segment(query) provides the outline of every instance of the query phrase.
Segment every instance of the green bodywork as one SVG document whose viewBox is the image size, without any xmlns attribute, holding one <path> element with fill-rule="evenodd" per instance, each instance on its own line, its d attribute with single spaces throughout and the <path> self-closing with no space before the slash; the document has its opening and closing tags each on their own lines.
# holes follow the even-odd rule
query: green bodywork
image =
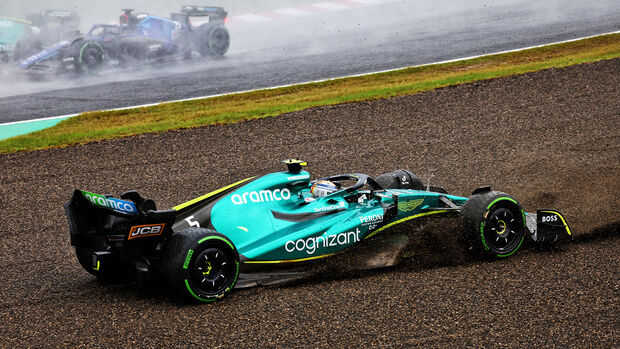
<svg viewBox="0 0 620 349">
<path fill-rule="evenodd" d="M 245 257 L 245 263 L 272 263 L 304 261 L 329 256 L 344 250 L 367 238 L 381 233 L 382 228 L 411 219 L 431 214 L 449 212 L 440 201 L 440 196 L 444 196 L 458 206 L 463 205 L 468 198 L 432 192 L 416 190 L 394 189 L 373 192 L 356 190 L 352 192 L 340 190 L 325 197 L 315 198 L 310 194 L 310 174 L 304 170 L 298 173 L 286 172 L 272 173 L 240 184 L 223 195 L 205 195 L 205 199 L 188 206 L 182 204 L 173 229 L 177 231 L 192 226 L 210 227 L 231 239 L 240 254 Z M 398 201 L 397 214 L 387 218 L 386 209 L 394 205 L 394 196 Z"/>
<path fill-rule="evenodd" d="M 28 21 L 5 17 L 0 17 L 0 54 L 8 54 L 13 52 L 16 43 L 25 36 L 31 34 L 33 31 L 32 23 Z"/>
</svg>

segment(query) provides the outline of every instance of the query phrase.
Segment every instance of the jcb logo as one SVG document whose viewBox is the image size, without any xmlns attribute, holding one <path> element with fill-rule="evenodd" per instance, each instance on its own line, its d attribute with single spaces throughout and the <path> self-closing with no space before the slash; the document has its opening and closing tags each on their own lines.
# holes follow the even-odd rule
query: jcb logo
<svg viewBox="0 0 620 349">
<path fill-rule="evenodd" d="M 135 226 L 131 227 L 128 239 L 129 240 L 134 238 L 150 236 L 156 236 L 161 235 L 164 229 L 165 223 L 160 224 L 148 225 L 143 225 Z"/>
</svg>

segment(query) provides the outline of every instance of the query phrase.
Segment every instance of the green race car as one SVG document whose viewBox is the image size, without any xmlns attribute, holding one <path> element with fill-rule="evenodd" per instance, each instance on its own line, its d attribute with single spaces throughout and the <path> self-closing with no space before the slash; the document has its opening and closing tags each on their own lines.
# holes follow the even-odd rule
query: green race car
<svg viewBox="0 0 620 349">
<path fill-rule="evenodd" d="M 6 17 L 0 17 L 0 60 L 6 63 L 10 61 L 18 62 L 31 56 L 42 50 L 46 47 L 60 41 L 70 39 L 76 35 L 80 21 L 78 16 L 74 11 L 54 10 L 41 10 L 43 11 L 26 16 L 27 20 L 18 19 Z"/>
<path fill-rule="evenodd" d="M 38 28 L 29 21 L 6 17 L 0 17 L 0 61 L 5 63 L 9 61 L 13 54 L 16 44 L 23 38 L 38 32 Z"/>
<path fill-rule="evenodd" d="M 525 213 L 516 198 L 486 187 L 476 189 L 469 198 L 449 194 L 441 187 L 425 186 L 410 171 L 400 170 L 380 175 L 375 179 L 360 173 L 339 175 L 313 180 L 303 168 L 307 163 L 299 160 L 289 159 L 284 161 L 287 171 L 248 178 L 166 210 L 157 210 L 153 201 L 142 197 L 135 191 L 124 192 L 118 199 L 77 189 L 64 207 L 69 221 L 71 240 L 81 265 L 90 273 L 102 279 L 161 274 L 178 297 L 195 302 L 211 302 L 225 297 L 233 288 L 276 283 L 306 276 L 321 270 L 328 265 L 354 265 L 363 269 L 396 265 L 411 246 L 411 233 L 404 223 L 444 216 L 456 217 L 463 223 L 462 232 L 469 244 L 482 255 L 493 258 L 507 258 L 519 250 L 526 238 L 540 243 L 572 238 L 569 226 L 558 211 L 549 209 L 539 210 L 535 213 Z"/>
</svg>

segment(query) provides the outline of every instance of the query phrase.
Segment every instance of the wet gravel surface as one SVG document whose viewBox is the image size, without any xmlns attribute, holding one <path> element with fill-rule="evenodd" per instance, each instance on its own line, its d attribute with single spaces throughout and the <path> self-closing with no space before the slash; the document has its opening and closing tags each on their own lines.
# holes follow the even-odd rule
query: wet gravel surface
<svg viewBox="0 0 620 349">
<path fill-rule="evenodd" d="M 619 272 L 620 186 L 620 59 L 616 59 L 448 88 L 400 98 L 311 109 L 275 118 L 140 136 L 73 147 L 0 156 L 0 208 L 3 214 L 0 235 L 0 347 L 121 347 L 204 346 L 211 347 L 434 346 L 441 347 L 470 346 L 537 347 L 546 346 L 619 347 Z M 563 211 L 577 239 L 548 251 L 530 246 L 509 259 L 493 262 L 476 260 L 454 245 L 455 228 L 449 224 L 423 227 L 411 260 L 387 270 L 324 276 L 283 286 L 234 291 L 228 299 L 212 305 L 186 307 L 152 284 L 138 292 L 134 284 L 109 285 L 100 283 L 80 268 L 68 240 L 68 229 L 62 206 L 75 188 L 117 194 L 133 187 L 165 208 L 247 176 L 280 170 L 279 160 L 289 157 L 308 159 L 313 177 L 345 172 L 364 172 L 374 175 L 404 167 L 425 178 L 428 169 L 437 169 L 433 183 L 463 196 L 485 183 L 517 196 L 527 211 L 550 206 Z"/>
</svg>

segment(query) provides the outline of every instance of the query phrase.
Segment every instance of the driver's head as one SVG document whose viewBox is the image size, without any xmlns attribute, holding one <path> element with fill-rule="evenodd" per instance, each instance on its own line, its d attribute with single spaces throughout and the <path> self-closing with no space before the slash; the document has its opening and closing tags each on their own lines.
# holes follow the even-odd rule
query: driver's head
<svg viewBox="0 0 620 349">
<path fill-rule="evenodd" d="M 336 191 L 337 191 L 337 187 L 333 182 L 325 180 L 321 180 L 323 181 L 318 181 L 312 185 L 311 189 L 310 190 L 311 194 L 316 197 L 323 197 L 328 195 Z"/>
</svg>

